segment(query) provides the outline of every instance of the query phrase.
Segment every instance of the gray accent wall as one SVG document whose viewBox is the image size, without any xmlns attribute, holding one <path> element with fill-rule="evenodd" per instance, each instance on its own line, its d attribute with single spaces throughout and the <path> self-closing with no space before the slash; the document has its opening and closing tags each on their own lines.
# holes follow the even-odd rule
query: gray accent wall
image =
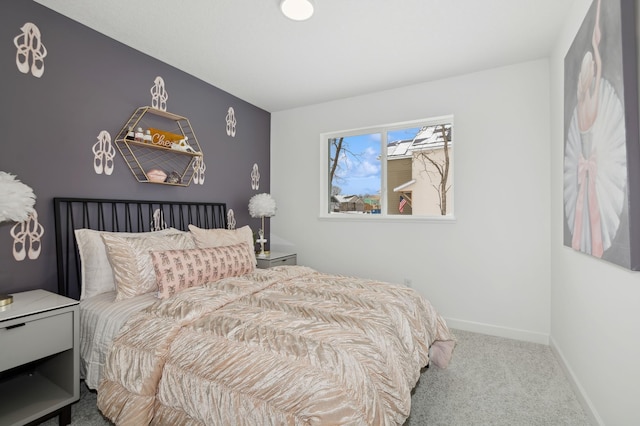
<svg viewBox="0 0 640 426">
<path fill-rule="evenodd" d="M 44 228 L 41 255 L 36 259 L 16 260 L 13 255 L 14 238 L 10 234 L 13 223 L 0 223 L 0 294 L 40 288 L 57 291 L 56 275 L 53 197 L 67 197 L 226 202 L 234 212 L 238 227 L 248 224 L 257 230 L 260 221 L 249 217 L 247 205 L 250 197 L 258 192 L 269 192 L 270 113 L 147 55 L 139 52 L 31 1 L 5 0 L 0 3 L 0 101 L 2 105 L 0 133 L 0 170 L 16 175 L 19 180 L 32 187 L 37 197 L 36 207 L 39 222 Z M 137 107 L 151 105 L 151 89 L 157 76 L 162 77 L 168 94 L 167 111 L 188 117 L 204 154 L 206 168 L 204 184 L 185 187 L 138 182 L 117 149 L 113 175 L 96 174 L 93 165 L 93 148 L 101 131 L 108 131 L 113 143 L 117 134 Z M 29 21 L 37 26 L 47 53 L 44 59 L 44 74 L 39 78 L 20 72 L 16 64 L 16 47 L 13 39 L 21 34 L 21 27 Z M 235 137 L 228 136 L 226 118 L 229 107 L 233 107 L 237 121 Z M 260 178 L 258 190 L 251 186 L 251 172 L 254 164 L 259 166 Z"/>
</svg>

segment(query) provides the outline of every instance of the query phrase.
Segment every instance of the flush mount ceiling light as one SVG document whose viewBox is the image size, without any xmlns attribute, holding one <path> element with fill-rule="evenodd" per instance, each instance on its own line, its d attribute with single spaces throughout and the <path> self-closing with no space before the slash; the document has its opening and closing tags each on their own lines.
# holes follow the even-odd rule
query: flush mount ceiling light
<svg viewBox="0 0 640 426">
<path fill-rule="evenodd" d="M 314 6 L 311 0 L 281 0 L 280 5 L 281 10 L 284 15 L 288 18 L 297 21 L 303 21 L 309 19 L 313 15 L 314 11 Z"/>
</svg>

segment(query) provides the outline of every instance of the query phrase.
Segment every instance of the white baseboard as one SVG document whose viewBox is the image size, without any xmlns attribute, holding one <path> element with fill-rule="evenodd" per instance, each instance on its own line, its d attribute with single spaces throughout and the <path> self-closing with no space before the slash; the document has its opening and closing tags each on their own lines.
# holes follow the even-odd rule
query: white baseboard
<svg viewBox="0 0 640 426">
<path fill-rule="evenodd" d="M 535 332 L 524 330 L 505 327 L 488 324 L 450 318 L 444 318 L 448 326 L 454 329 L 458 329 L 473 332 L 512 339 L 548 345 L 549 343 L 549 335 L 544 333 Z"/>
<path fill-rule="evenodd" d="M 553 337 L 550 337 L 550 348 L 555 356 L 574 390 L 576 396 L 583 408 L 586 414 L 590 419 L 593 425 L 597 425 L 602 426 L 604 423 L 598 414 L 595 408 L 588 397 L 584 389 L 576 377 Z"/>
</svg>

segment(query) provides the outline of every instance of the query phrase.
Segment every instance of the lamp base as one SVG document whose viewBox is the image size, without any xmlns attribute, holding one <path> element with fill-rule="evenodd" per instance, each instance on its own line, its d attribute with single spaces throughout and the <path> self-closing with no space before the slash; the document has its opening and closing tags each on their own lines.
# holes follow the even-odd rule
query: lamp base
<svg viewBox="0 0 640 426">
<path fill-rule="evenodd" d="M 12 295 L 4 294 L 0 294 L 0 307 L 10 305 L 12 302 L 13 304 L 13 297 Z"/>
</svg>

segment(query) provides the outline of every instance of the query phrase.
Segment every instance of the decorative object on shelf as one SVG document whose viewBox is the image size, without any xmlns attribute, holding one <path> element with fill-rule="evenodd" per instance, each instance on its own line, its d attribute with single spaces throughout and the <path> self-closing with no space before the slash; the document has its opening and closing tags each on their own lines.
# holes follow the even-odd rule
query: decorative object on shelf
<svg viewBox="0 0 640 426">
<path fill-rule="evenodd" d="M 203 163 L 203 154 L 195 134 L 187 118 L 151 107 L 147 106 L 137 108 L 115 138 L 115 144 L 138 182 L 184 186 L 189 186 L 195 178 L 199 184 L 204 181 L 203 170 L 199 170 Z M 128 139 L 128 128 L 139 129 L 148 129 L 151 136 L 151 144 Z M 152 170 L 158 170 L 164 173 L 174 172 L 178 175 L 170 180 L 160 180 L 159 175 L 151 179 L 148 173 Z M 176 149 L 172 149 L 172 144 L 177 144 Z"/>
<path fill-rule="evenodd" d="M 173 149 L 185 152 L 195 153 L 196 151 L 189 145 L 188 141 L 188 137 L 184 137 L 177 142 L 172 143 L 171 145 L 171 149 Z"/>
<path fill-rule="evenodd" d="M 134 140 L 137 142 L 144 142 L 144 135 L 143 131 L 141 127 L 138 127 L 135 132 L 134 135 Z"/>
<path fill-rule="evenodd" d="M 152 138 L 152 143 L 159 146 L 171 148 L 174 143 L 176 144 L 180 142 L 180 140 L 184 139 L 184 135 L 166 131 L 154 128 L 149 128 Z"/>
<path fill-rule="evenodd" d="M 41 36 L 39 28 L 31 22 L 27 22 L 21 27 L 22 33 L 14 38 L 14 43 L 17 49 L 16 58 L 17 69 L 26 75 L 30 71 L 33 76 L 39 78 L 44 74 L 44 59 L 47 54 L 47 50 L 41 40 Z"/>
<path fill-rule="evenodd" d="M 251 173 L 251 187 L 254 191 L 259 189 L 259 184 L 260 176 L 259 169 L 257 163 L 254 163 Z"/>
<path fill-rule="evenodd" d="M 152 96 L 152 101 L 151 103 L 152 107 L 163 111 L 167 111 L 167 106 L 168 94 L 165 88 L 165 84 L 163 78 L 158 75 L 154 80 L 154 84 L 150 91 Z"/>
<path fill-rule="evenodd" d="M 113 147 L 110 134 L 106 130 L 102 130 L 97 137 L 98 141 L 93 146 L 92 150 L 94 154 L 94 162 L 93 162 L 95 174 L 100 174 L 111 175 L 113 171 L 114 167 L 115 148 Z"/>
<path fill-rule="evenodd" d="M 14 222 L 23 222 L 29 219 L 30 216 L 36 212 L 34 208 L 36 197 L 32 188 L 16 179 L 16 176 L 0 170 L 0 223 L 9 221 Z M 4 306 L 12 303 L 12 296 L 4 294 L 0 294 L 0 306 Z"/>
<path fill-rule="evenodd" d="M 151 144 L 152 142 L 152 137 L 149 129 L 148 128 L 145 132 L 143 139 L 144 143 Z"/>
<path fill-rule="evenodd" d="M 284 15 L 288 18 L 295 21 L 303 21 L 309 19 L 313 15 L 314 11 L 314 5 L 311 0 L 281 0 L 280 5 L 281 10 Z"/>
<path fill-rule="evenodd" d="M 265 231 L 264 218 L 275 216 L 276 210 L 276 205 L 275 201 L 269 193 L 261 193 L 261 194 L 257 194 L 252 197 L 249 202 L 249 212 L 251 217 L 257 218 L 261 218 L 261 228 L 258 232 L 260 237 L 256 242 L 260 243 L 261 249 L 258 257 L 266 257 L 264 246 L 267 241 L 265 238 Z"/>
<path fill-rule="evenodd" d="M 180 174 L 174 171 L 173 171 L 171 172 L 170 172 L 166 179 L 166 182 L 169 183 L 173 184 L 177 184 L 181 183 L 181 178 Z"/>
<path fill-rule="evenodd" d="M 236 133 L 236 121 L 234 109 L 234 108 L 229 106 L 228 111 L 226 118 L 226 132 L 228 136 L 235 137 Z"/>
<path fill-rule="evenodd" d="M 147 172 L 147 178 L 152 182 L 165 182 L 167 178 L 167 174 L 164 171 L 156 169 L 152 169 Z"/>
</svg>

